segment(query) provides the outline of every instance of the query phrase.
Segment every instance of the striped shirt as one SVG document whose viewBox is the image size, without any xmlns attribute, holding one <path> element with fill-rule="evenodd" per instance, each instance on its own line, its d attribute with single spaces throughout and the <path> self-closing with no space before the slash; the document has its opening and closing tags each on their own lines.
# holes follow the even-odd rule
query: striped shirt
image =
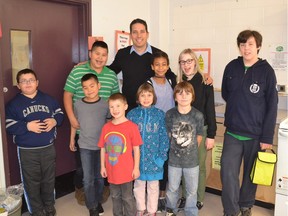
<svg viewBox="0 0 288 216">
<path fill-rule="evenodd" d="M 117 77 L 114 71 L 111 70 L 105 66 L 100 73 L 98 73 L 90 67 L 90 62 L 89 60 L 86 64 L 80 65 L 76 67 L 74 67 L 68 76 L 64 88 L 64 90 L 69 92 L 73 94 L 73 103 L 77 100 L 82 98 L 85 96 L 83 90 L 82 91 L 81 78 L 86 74 L 91 73 L 96 75 L 101 85 L 101 87 L 99 91 L 99 96 L 105 100 L 109 100 L 108 99 L 112 94 L 117 93 L 119 92 L 119 88 L 118 81 Z"/>
</svg>

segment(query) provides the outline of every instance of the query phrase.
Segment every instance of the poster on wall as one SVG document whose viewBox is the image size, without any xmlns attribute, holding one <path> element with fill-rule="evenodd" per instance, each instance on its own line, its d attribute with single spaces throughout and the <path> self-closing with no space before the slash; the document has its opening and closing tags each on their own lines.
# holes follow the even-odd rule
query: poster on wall
<svg viewBox="0 0 288 216">
<path fill-rule="evenodd" d="M 99 41 L 103 41 L 104 40 L 102 36 L 88 36 L 88 50 L 90 51 L 94 42 Z"/>
<path fill-rule="evenodd" d="M 276 72 L 279 71 L 283 72 L 287 70 L 287 49 L 285 45 L 271 45 L 270 48 L 270 59 L 271 65 Z"/>
<path fill-rule="evenodd" d="M 210 48 L 192 48 L 192 49 L 195 53 L 196 54 L 198 59 L 199 65 L 200 70 L 204 73 L 206 73 L 210 74 L 210 72 L 211 50 Z"/>
<path fill-rule="evenodd" d="M 115 50 L 116 52 L 120 49 L 127 47 L 127 46 L 131 45 L 131 41 L 130 34 L 128 32 L 116 30 L 115 33 Z"/>
</svg>

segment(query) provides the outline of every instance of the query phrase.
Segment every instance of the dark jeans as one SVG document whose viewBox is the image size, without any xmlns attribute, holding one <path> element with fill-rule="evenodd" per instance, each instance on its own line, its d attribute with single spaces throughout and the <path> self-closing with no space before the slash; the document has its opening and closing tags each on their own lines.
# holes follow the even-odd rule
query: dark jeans
<svg viewBox="0 0 288 216">
<path fill-rule="evenodd" d="M 113 207 L 113 215 L 116 216 L 135 216 L 136 212 L 136 204 L 133 193 L 133 182 L 127 182 L 129 183 L 118 184 L 118 185 L 110 183 L 110 191 L 112 199 Z"/>
<path fill-rule="evenodd" d="M 27 205 L 28 210 L 30 214 L 35 213 L 42 211 L 45 207 L 49 207 L 54 206 L 55 202 L 55 195 L 54 191 L 55 185 L 55 175 L 56 153 L 55 148 L 53 144 L 47 147 L 35 149 L 24 149 L 18 148 L 18 155 L 20 164 L 20 168 L 22 181 L 24 185 L 24 194 Z"/>
<path fill-rule="evenodd" d="M 76 170 L 74 176 L 74 186 L 79 189 L 82 188 L 83 188 L 83 172 L 81 160 L 80 153 L 80 149 L 78 143 L 79 136 L 80 135 L 76 134 L 75 139 L 75 147 L 78 149 L 76 150 L 78 151 L 74 152 L 75 156 Z"/>
<path fill-rule="evenodd" d="M 222 154 L 221 159 L 221 170 L 222 192 L 222 204 L 224 208 L 224 213 L 229 214 L 234 214 L 239 212 L 239 208 L 244 207 L 251 207 L 254 205 L 257 186 L 251 182 L 250 177 L 251 170 L 258 151 L 260 151 L 260 145 L 259 140 L 253 140 L 241 141 L 225 133 L 224 137 L 224 141 Z M 243 170 L 243 178 L 242 183 L 240 188 L 239 176 L 242 159 L 244 163 Z"/>
<path fill-rule="evenodd" d="M 159 180 L 159 187 L 160 191 L 166 191 L 166 188 L 168 180 L 168 161 L 167 159 L 164 163 L 163 168 L 164 172 L 163 173 L 163 179 L 161 180 Z"/>
<path fill-rule="evenodd" d="M 80 148 L 80 152 L 82 164 L 82 167 L 84 176 L 83 181 L 84 186 L 85 198 L 86 205 L 88 209 L 93 209 L 97 208 L 99 202 L 101 201 L 102 197 L 103 190 L 104 184 L 104 180 L 101 175 L 100 172 L 100 150 L 94 150 L 84 149 Z"/>
</svg>

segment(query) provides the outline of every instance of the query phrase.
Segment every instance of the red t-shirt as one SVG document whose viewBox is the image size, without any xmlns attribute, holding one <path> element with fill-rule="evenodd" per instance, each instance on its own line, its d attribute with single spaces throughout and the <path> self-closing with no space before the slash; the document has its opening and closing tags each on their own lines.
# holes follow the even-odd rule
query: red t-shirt
<svg viewBox="0 0 288 216">
<path fill-rule="evenodd" d="M 105 162 L 107 173 L 108 178 L 108 182 L 114 184 L 121 184 L 133 181 L 132 173 L 134 166 L 133 151 L 133 147 L 141 145 L 143 142 L 140 133 L 136 124 L 128 120 L 128 121 L 115 125 L 111 122 L 106 123 L 102 129 L 102 132 L 98 144 L 100 148 L 104 147 L 106 151 L 105 156 Z"/>
</svg>

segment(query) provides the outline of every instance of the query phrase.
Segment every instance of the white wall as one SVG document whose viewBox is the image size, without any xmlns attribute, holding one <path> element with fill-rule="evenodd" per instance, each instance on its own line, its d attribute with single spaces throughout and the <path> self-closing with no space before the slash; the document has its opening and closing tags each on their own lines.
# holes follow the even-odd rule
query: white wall
<svg viewBox="0 0 288 216">
<path fill-rule="evenodd" d="M 171 61 L 171 67 L 174 72 L 177 72 L 177 61 L 179 53 L 184 49 L 189 47 L 194 48 L 211 48 L 211 74 L 214 79 L 214 86 L 219 88 L 221 85 L 222 76 L 225 65 L 231 60 L 238 56 L 238 51 L 236 43 L 236 39 L 239 32 L 247 28 L 258 30 L 263 36 L 263 45 L 261 50 L 259 56 L 270 61 L 270 57 L 271 48 L 278 44 L 284 45 L 287 50 L 287 0 L 178 0 L 136 0 L 108 1 L 92 0 L 92 32 L 94 36 L 103 36 L 110 48 L 110 52 L 108 64 L 114 59 L 114 30 L 121 30 L 129 31 L 129 25 L 132 20 L 139 17 L 147 21 L 148 27 L 150 34 L 149 42 L 153 45 L 167 52 Z M 288 80 L 287 71 L 276 71 L 278 82 L 280 84 L 288 84 Z"/>
<path fill-rule="evenodd" d="M 178 54 L 185 48 L 211 48 L 211 72 L 214 79 L 214 87 L 221 87 L 222 76 L 224 68 L 229 61 L 237 57 L 239 53 L 237 48 L 236 39 L 239 32 L 245 29 L 253 29 L 258 31 L 262 34 L 263 38 L 262 48 L 259 54 L 260 57 L 270 61 L 271 57 L 270 53 L 272 48 L 277 44 L 285 45 L 287 50 L 287 0 L 196 0 L 170 0 L 171 7 L 170 14 L 171 24 L 170 38 L 171 36 L 170 51 L 170 56 L 173 68 L 177 63 Z M 278 83 L 283 84 L 288 83 L 287 71 L 276 71 Z"/>
<path fill-rule="evenodd" d="M 130 22 L 134 19 L 139 18 L 143 19 L 147 22 L 148 26 L 148 31 L 152 33 L 149 34 L 149 40 L 148 40 L 150 44 L 168 52 L 169 44 L 169 34 L 170 30 L 169 26 L 169 1 L 165 0 L 125 0 L 119 1 L 115 0 L 111 1 L 92 0 L 92 36 L 103 36 L 105 41 L 109 47 L 109 55 L 108 64 L 112 62 L 114 58 L 115 52 L 115 30 L 123 30 L 129 33 L 129 28 Z"/>
<path fill-rule="evenodd" d="M 136 18 L 141 18 L 147 21 L 147 23 L 150 23 L 150 1 L 133 0 L 133 1 L 126 0 L 116 1 L 118 0 L 110 1 L 96 0 L 92 0 L 92 36 L 103 36 L 105 41 L 108 45 L 109 49 L 109 55 L 108 64 L 113 61 L 115 53 L 115 30 L 121 30 L 129 32 L 129 25 L 132 20 Z M 149 25 L 148 28 L 149 31 Z"/>
</svg>

